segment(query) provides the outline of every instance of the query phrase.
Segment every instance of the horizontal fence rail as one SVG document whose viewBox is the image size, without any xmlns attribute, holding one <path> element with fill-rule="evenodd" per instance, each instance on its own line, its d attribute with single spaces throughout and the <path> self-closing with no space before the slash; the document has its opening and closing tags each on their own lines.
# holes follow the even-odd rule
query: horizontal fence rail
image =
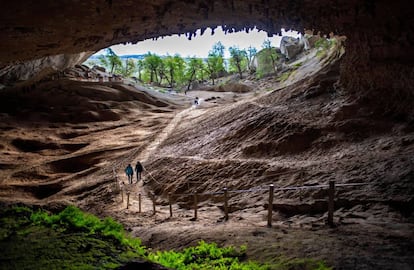
<svg viewBox="0 0 414 270">
<path fill-rule="evenodd" d="M 194 211 L 194 217 L 190 220 L 197 220 L 198 217 L 199 201 L 200 196 L 221 196 L 223 201 L 224 220 L 229 220 L 229 200 L 230 194 L 251 193 L 268 191 L 268 203 L 267 226 L 272 228 L 273 207 L 273 203 L 275 195 L 275 192 L 280 191 L 302 190 L 319 189 L 328 189 L 328 205 L 327 212 L 328 210 L 327 224 L 330 226 L 334 226 L 333 218 L 335 195 L 335 188 L 360 186 L 369 185 L 366 183 L 359 183 L 337 184 L 333 181 L 330 181 L 329 184 L 301 186 L 276 187 L 271 183 L 267 188 L 261 187 L 253 188 L 249 189 L 231 190 L 227 188 L 223 188 L 222 191 L 209 192 L 177 193 L 168 193 L 169 216 L 173 217 L 173 211 L 174 197 L 192 197 L 192 207 Z M 151 192 L 149 196 L 152 203 L 153 216 L 156 214 L 156 198 L 155 194 Z M 140 192 L 138 196 L 139 213 L 141 213 L 141 203 L 142 197 Z M 127 205 L 127 210 L 129 207 L 130 193 L 126 191 Z M 121 186 L 121 191 L 122 201 L 124 201 L 124 190 Z"/>
</svg>

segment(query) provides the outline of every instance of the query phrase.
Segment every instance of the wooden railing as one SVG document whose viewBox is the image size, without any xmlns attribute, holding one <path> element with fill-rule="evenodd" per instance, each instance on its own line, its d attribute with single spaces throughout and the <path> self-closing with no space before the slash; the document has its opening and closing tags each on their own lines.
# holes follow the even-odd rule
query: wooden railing
<svg viewBox="0 0 414 270">
<path fill-rule="evenodd" d="M 316 189 L 328 189 L 328 196 L 327 200 L 328 204 L 327 210 L 328 214 L 327 219 L 327 224 L 330 226 L 334 226 L 333 217 L 334 219 L 335 188 L 337 188 L 367 185 L 366 183 L 335 184 L 335 181 L 331 181 L 327 184 L 310 186 L 299 186 L 277 187 L 271 184 L 266 188 L 261 187 L 242 190 L 230 190 L 227 188 L 223 188 L 222 191 L 216 192 L 190 193 L 168 193 L 169 215 L 173 217 L 173 209 L 172 205 L 177 202 L 172 198 L 177 197 L 189 196 L 192 197 L 194 216 L 191 220 L 197 220 L 198 216 L 199 202 L 199 196 L 221 196 L 223 204 L 224 218 L 227 222 L 229 218 L 229 195 L 232 193 L 247 193 L 268 191 L 268 203 L 267 226 L 272 228 L 273 208 L 274 194 L 278 191 L 303 190 Z M 151 195 L 153 215 L 156 215 L 156 197 L 152 192 Z M 141 213 L 141 193 L 138 194 L 139 213 Z M 130 202 L 129 204 L 130 193 L 126 192 L 127 204 L 127 209 L 129 208 Z M 121 189 L 122 199 L 123 201 L 124 199 L 123 191 Z"/>
</svg>

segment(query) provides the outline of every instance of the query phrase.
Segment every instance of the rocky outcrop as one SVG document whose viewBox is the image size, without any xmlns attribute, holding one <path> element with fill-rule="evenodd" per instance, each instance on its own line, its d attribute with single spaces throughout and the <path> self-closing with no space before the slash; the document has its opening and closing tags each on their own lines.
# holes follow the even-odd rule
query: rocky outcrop
<svg viewBox="0 0 414 270">
<path fill-rule="evenodd" d="M 283 55 L 288 59 L 293 59 L 300 53 L 305 49 L 305 42 L 303 38 L 296 38 L 288 36 L 284 36 L 281 40 L 280 46 L 280 50 Z"/>
<path fill-rule="evenodd" d="M 84 62 L 93 52 L 82 52 L 84 53 L 70 54 L 63 54 L 48 56 L 38 59 L 26 61 L 18 62 L 13 64 L 7 65 L 0 69 L 0 84 L 9 84 L 21 81 L 27 81 L 26 84 L 34 82 L 40 80 L 46 76 L 58 71 L 62 71 L 77 64 Z"/>
</svg>

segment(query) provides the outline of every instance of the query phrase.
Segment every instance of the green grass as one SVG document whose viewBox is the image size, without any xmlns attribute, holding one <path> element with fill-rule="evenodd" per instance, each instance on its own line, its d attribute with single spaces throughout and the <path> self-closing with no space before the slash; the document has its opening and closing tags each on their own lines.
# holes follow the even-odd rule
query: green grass
<svg viewBox="0 0 414 270">
<path fill-rule="evenodd" d="M 248 261 L 243 261 L 246 256 L 246 246 L 242 246 L 238 249 L 231 246 L 222 248 L 218 247 L 215 243 L 207 243 L 201 240 L 198 245 L 199 246 L 186 248 L 182 252 L 170 251 L 157 252 L 149 255 L 150 260 L 158 262 L 167 267 L 180 270 L 203 269 L 238 269 L 242 270 L 246 269 L 269 269 L 269 266 L 265 265 L 261 265 L 257 263 Z"/>
<path fill-rule="evenodd" d="M 317 50 L 316 57 L 319 59 L 321 59 L 327 56 L 329 50 L 337 44 L 337 40 L 335 38 L 331 39 L 321 38 L 315 42 L 315 47 Z"/>
<path fill-rule="evenodd" d="M 303 65 L 303 63 L 301 62 L 299 62 L 293 65 L 294 70 L 295 69 L 297 69 Z"/>
<path fill-rule="evenodd" d="M 34 210 L 27 207 L 15 206 L 0 209 L 0 260 L 0 269 L 113 269 L 132 259 L 148 260 L 163 265 L 172 269 L 235 269 L 241 270 L 270 269 L 328 269 L 322 262 L 305 259 L 281 259 L 268 265 L 247 261 L 246 254 L 247 247 L 219 247 L 214 243 L 199 242 L 198 246 L 186 248 L 182 251 L 165 251 L 151 252 L 141 245 L 141 241 L 128 235 L 124 230 L 122 225 L 109 218 L 101 219 L 93 215 L 84 212 L 73 206 L 69 206 L 58 214 L 52 214 L 42 209 Z"/>
<path fill-rule="evenodd" d="M 292 71 L 288 71 L 281 74 L 276 80 L 280 82 L 284 82 L 285 81 L 292 75 L 294 71 L 290 70 Z"/>
</svg>

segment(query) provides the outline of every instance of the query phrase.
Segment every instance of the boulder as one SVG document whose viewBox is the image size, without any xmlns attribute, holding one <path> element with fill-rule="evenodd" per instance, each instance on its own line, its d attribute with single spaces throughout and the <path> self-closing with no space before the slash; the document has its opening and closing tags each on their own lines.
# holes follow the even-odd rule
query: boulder
<svg viewBox="0 0 414 270">
<path fill-rule="evenodd" d="M 283 36 L 281 40 L 280 47 L 281 53 L 288 59 L 292 59 L 294 58 L 304 50 L 305 46 L 305 42 L 303 42 L 303 39 L 291 37 L 289 36 Z"/>
</svg>

